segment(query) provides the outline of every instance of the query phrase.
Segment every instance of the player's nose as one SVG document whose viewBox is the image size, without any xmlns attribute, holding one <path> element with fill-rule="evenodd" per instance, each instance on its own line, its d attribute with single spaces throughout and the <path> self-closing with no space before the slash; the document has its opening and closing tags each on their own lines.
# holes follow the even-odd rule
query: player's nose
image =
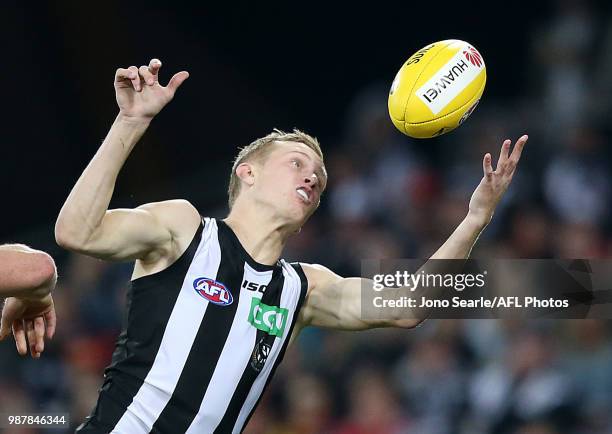
<svg viewBox="0 0 612 434">
<path fill-rule="evenodd" d="M 304 179 L 304 182 L 309 185 L 314 185 L 318 183 L 318 178 L 316 174 L 314 173 L 312 173 L 312 174 Z"/>
</svg>

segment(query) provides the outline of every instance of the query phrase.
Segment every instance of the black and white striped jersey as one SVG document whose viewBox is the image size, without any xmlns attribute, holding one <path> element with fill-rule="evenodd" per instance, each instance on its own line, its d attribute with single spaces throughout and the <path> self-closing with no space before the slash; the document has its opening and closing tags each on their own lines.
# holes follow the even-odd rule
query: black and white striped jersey
<svg viewBox="0 0 612 434">
<path fill-rule="evenodd" d="M 177 261 L 161 272 L 135 279 L 128 290 L 126 324 L 118 340 L 111 364 L 106 370 L 96 406 L 85 422 L 77 429 L 77 433 L 237 433 L 244 428 L 283 356 L 306 294 L 307 282 L 301 266 L 280 260 L 272 267 L 254 261 L 244 249 L 233 231 L 222 221 L 205 217 L 187 250 Z"/>
</svg>

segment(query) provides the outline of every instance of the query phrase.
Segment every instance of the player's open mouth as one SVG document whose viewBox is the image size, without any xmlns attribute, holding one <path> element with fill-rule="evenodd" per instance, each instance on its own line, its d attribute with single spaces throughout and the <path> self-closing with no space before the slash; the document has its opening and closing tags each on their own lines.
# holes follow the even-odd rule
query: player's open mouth
<svg viewBox="0 0 612 434">
<path fill-rule="evenodd" d="M 304 203 L 309 204 L 311 203 L 310 194 L 311 193 L 301 187 L 300 187 L 296 189 L 296 191 L 298 195 L 302 200 Z"/>
</svg>

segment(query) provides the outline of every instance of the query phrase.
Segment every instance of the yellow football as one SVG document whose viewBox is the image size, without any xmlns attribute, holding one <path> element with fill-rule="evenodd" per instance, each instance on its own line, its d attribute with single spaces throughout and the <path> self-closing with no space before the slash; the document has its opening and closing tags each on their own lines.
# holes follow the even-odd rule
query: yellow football
<svg viewBox="0 0 612 434">
<path fill-rule="evenodd" d="M 388 109 L 392 122 L 402 133 L 415 138 L 431 138 L 447 133 L 462 124 L 473 111 L 481 98 L 486 82 L 486 68 L 482 56 L 471 44 L 458 40 L 445 40 L 430 44 L 416 52 L 402 65 L 391 86 L 388 101 Z"/>
</svg>

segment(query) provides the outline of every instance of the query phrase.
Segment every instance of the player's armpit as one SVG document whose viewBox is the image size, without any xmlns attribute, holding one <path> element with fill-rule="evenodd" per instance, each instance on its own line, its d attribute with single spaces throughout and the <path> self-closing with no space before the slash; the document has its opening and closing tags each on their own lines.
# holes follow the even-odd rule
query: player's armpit
<svg viewBox="0 0 612 434">
<path fill-rule="evenodd" d="M 341 330 L 363 330 L 381 327 L 394 327 L 411 328 L 417 325 L 419 321 L 398 319 L 378 320 L 366 320 L 361 317 L 361 290 L 363 279 L 355 277 L 351 278 L 343 278 L 324 266 L 311 264 L 301 264 L 308 280 L 309 287 L 301 317 L 303 324 Z"/>
<path fill-rule="evenodd" d="M 175 248 L 175 241 L 194 232 L 200 222 L 200 217 L 198 211 L 186 200 L 170 200 L 161 202 L 146 204 L 134 209 L 117 209 L 107 211 L 99 225 L 94 229 L 86 240 L 81 240 L 76 236 L 71 236 L 70 232 L 56 229 L 56 239 L 59 245 L 73 251 L 108 260 L 133 260 L 138 259 L 148 262 L 153 262 L 163 256 L 170 256 Z"/>
</svg>

